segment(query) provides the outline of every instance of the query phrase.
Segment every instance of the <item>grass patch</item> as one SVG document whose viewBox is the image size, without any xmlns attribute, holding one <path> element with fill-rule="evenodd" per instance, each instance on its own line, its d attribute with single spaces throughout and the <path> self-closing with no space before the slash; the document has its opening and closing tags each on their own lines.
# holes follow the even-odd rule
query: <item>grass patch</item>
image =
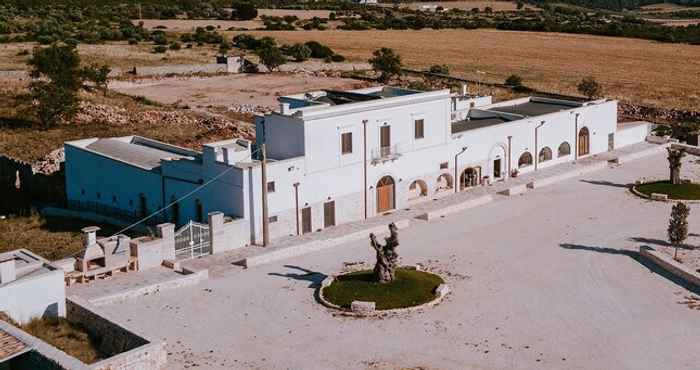
<svg viewBox="0 0 700 370">
<path fill-rule="evenodd" d="M 374 281 L 373 271 L 369 270 L 361 271 L 338 276 L 334 282 L 323 290 L 323 296 L 330 302 L 345 308 L 350 308 L 351 302 L 356 300 L 363 301 L 372 301 L 376 303 L 376 309 L 382 310 L 411 307 L 426 303 L 436 298 L 435 289 L 444 282 L 439 276 L 427 272 L 405 269 L 397 269 L 395 281 L 387 284 L 379 284 Z"/>
<path fill-rule="evenodd" d="M 105 357 L 99 350 L 99 341 L 89 335 L 85 328 L 80 325 L 72 323 L 63 318 L 53 319 L 47 319 L 37 318 L 20 327 L 26 332 L 48 343 L 87 364 L 91 364 L 96 362 Z"/>
<path fill-rule="evenodd" d="M 684 183 L 676 185 L 672 185 L 669 181 L 658 181 L 635 186 L 635 189 L 641 193 L 649 196 L 653 193 L 665 194 L 668 195 L 669 199 L 680 200 L 700 200 L 700 184 L 696 183 Z"/>
<path fill-rule="evenodd" d="M 39 214 L 23 217 L 12 217 L 0 221 L 0 253 L 20 248 L 25 248 L 50 260 L 60 259 L 71 255 L 81 250 L 83 243 L 83 234 L 80 229 L 87 226 L 97 225 L 96 223 L 84 220 L 56 217 L 45 217 Z M 98 236 L 108 236 L 120 230 L 110 225 L 97 224 L 101 229 Z M 137 236 L 133 234 L 129 236 Z"/>
</svg>

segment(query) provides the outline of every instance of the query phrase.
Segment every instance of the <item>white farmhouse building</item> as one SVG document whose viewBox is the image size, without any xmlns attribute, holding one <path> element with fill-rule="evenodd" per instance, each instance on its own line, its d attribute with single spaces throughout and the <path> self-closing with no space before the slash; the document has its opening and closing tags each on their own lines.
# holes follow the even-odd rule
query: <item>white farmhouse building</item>
<svg viewBox="0 0 700 370">
<path fill-rule="evenodd" d="M 79 140 L 66 143 L 66 186 L 68 199 L 73 207 L 107 211 L 135 218 L 149 214 L 193 191 L 191 195 L 169 208 L 159 220 L 183 224 L 191 220 L 203 222 L 209 212 L 219 211 L 231 217 L 248 223 L 250 243 L 259 243 L 262 238 L 262 185 L 259 147 L 265 143 L 268 160 L 267 173 L 268 211 L 271 238 L 307 233 L 338 224 L 373 216 L 425 200 L 497 181 L 505 181 L 514 174 L 532 171 L 644 140 L 649 128 L 645 125 L 619 130 L 617 122 L 617 103 L 614 99 L 579 102 L 539 98 L 524 98 L 492 104 L 491 97 L 475 97 L 446 90 L 423 92 L 391 87 L 377 87 L 350 91 L 317 91 L 281 97 L 279 111 L 256 118 L 257 144 L 238 139 L 207 144 L 198 152 L 139 137 Z"/>
</svg>

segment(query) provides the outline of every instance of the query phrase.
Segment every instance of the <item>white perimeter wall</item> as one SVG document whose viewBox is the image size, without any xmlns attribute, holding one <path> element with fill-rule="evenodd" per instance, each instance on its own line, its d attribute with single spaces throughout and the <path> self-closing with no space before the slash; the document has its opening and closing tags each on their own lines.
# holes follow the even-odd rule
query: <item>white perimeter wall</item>
<svg viewBox="0 0 700 370">
<path fill-rule="evenodd" d="M 57 269 L 37 276 L 22 278 L 1 287 L 0 288 L 0 311 L 4 311 L 14 320 L 21 324 L 29 322 L 32 318 L 45 316 L 52 317 L 65 317 L 66 312 L 65 299 L 65 289 L 64 274 L 63 270 Z"/>
</svg>

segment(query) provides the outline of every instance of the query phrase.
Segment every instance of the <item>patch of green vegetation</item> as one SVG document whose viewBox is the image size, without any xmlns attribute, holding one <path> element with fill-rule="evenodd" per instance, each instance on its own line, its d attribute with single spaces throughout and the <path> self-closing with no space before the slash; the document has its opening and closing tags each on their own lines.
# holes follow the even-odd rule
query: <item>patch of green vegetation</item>
<svg viewBox="0 0 700 370">
<path fill-rule="evenodd" d="M 323 290 L 324 298 L 330 302 L 345 308 L 349 308 L 352 301 L 368 301 L 375 302 L 377 310 L 382 310 L 411 307 L 427 303 L 436 297 L 435 289 L 444 282 L 439 276 L 427 272 L 405 269 L 396 269 L 396 279 L 392 283 L 380 284 L 374 281 L 373 271 L 369 270 L 356 272 L 338 276 L 334 282 Z"/>
<path fill-rule="evenodd" d="M 667 181 L 658 181 L 639 185 L 635 187 L 638 191 L 646 195 L 650 195 L 653 193 L 664 194 L 668 195 L 669 199 L 680 200 L 700 200 L 700 184 L 691 182 L 674 185 Z"/>
<path fill-rule="evenodd" d="M 84 327 L 80 325 L 72 323 L 63 318 L 55 319 L 47 319 L 37 318 L 20 327 L 25 331 L 31 335 L 37 337 L 72 356 L 87 364 L 91 364 L 96 362 L 105 357 L 99 350 L 99 340 L 90 336 Z"/>
</svg>

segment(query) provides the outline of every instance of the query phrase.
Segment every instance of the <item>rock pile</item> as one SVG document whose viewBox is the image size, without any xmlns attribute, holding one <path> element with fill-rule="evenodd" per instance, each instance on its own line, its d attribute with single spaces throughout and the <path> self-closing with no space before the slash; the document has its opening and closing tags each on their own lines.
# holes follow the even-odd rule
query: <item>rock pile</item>
<svg viewBox="0 0 700 370">
<path fill-rule="evenodd" d="M 176 126 L 194 126 L 212 133 L 225 130 L 232 134 L 249 139 L 254 139 L 254 131 L 250 123 L 239 121 L 232 121 L 218 115 L 211 115 L 200 113 L 177 111 L 151 110 L 134 112 L 130 112 L 123 108 L 109 105 L 87 103 L 83 102 L 74 120 L 78 124 L 86 124 L 97 121 L 107 122 L 111 125 L 120 126 L 137 126 L 141 127 L 157 125 Z"/>
<path fill-rule="evenodd" d="M 693 111 L 674 109 L 670 109 L 644 106 L 621 102 L 618 106 L 618 113 L 620 118 L 624 118 L 661 123 L 697 122 L 700 122 L 700 111 Z"/>
<path fill-rule="evenodd" d="M 50 174 L 60 170 L 61 163 L 65 161 L 65 155 L 63 147 L 58 149 L 54 150 L 45 156 L 41 159 L 35 162 L 31 165 L 33 174 L 34 173 Z"/>
</svg>

